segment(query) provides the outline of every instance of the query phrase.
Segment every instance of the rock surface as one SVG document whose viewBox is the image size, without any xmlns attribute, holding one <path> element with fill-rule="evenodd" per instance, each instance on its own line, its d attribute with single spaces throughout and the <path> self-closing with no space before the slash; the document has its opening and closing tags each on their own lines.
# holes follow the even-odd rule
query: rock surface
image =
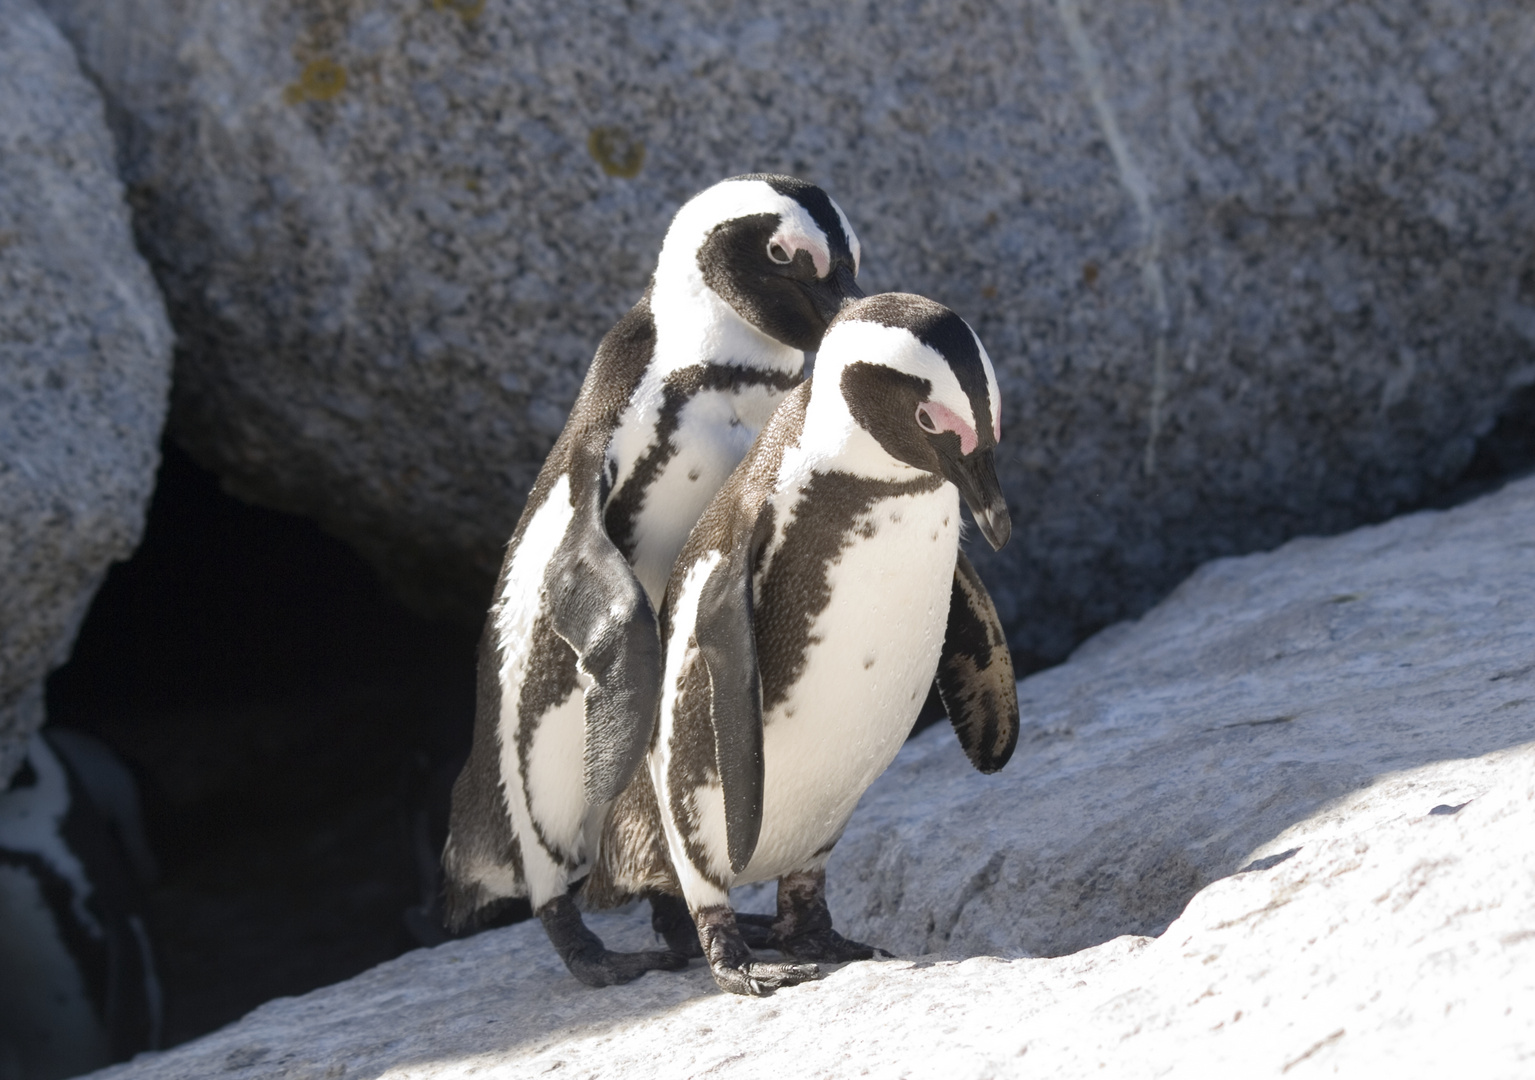
<svg viewBox="0 0 1535 1080">
<path fill-rule="evenodd" d="M 641 292 L 670 213 L 695 190 L 745 169 L 788 170 L 825 184 L 863 237 L 868 287 L 914 289 L 950 304 L 975 325 L 998 363 L 1006 400 L 1000 473 L 1016 515 L 1011 547 L 977 557 L 1024 663 L 1061 658 L 1088 633 L 1144 609 L 1201 561 L 1382 518 L 1452 481 L 1511 393 L 1535 375 L 1535 64 L 1535 13 L 1526 4 L 1399 0 L 1376 5 L 1179 3 L 755 4 L 499 0 L 282 0 L 257 6 L 180 0 L 45 0 L 109 95 L 144 244 L 166 289 L 183 344 L 172 423 L 178 437 L 245 497 L 316 516 L 425 601 L 482 610 L 500 550 L 600 335 Z"/>
<path fill-rule="evenodd" d="M 1298 540 L 1272 553 L 1208 564 L 1146 618 L 1099 635 L 1062 667 L 1022 682 L 1029 726 L 1013 764 L 993 779 L 972 774 L 947 730 L 924 732 L 870 791 L 831 862 L 832 908 L 843 930 L 921 958 L 844 966 L 816 982 L 755 1001 L 718 994 L 703 967 L 598 992 L 570 980 L 533 922 L 405 956 L 345 984 L 267 1005 L 221 1033 L 98 1075 L 116 1080 L 200 1078 L 446 1077 L 485 1072 L 574 1076 L 827 1076 L 1308 1075 L 1527 1075 L 1535 1058 L 1535 645 L 1535 479 L 1448 513 L 1420 514 L 1330 540 Z M 596 919 L 609 944 L 637 949 L 650 939 L 642 909 Z"/>
<path fill-rule="evenodd" d="M 861 937 L 909 955 L 932 952 L 1063 955 L 1123 934 L 1159 934 L 1197 891 L 1253 861 L 1286 852 L 1342 814 L 1420 816 L 1439 803 L 1457 804 L 1480 793 L 1473 761 L 1515 748 L 1535 778 L 1535 479 L 1454 511 L 1414 515 L 1331 539 L 1299 538 L 1274 552 L 1206 564 L 1142 620 L 1113 627 L 1084 644 L 1068 663 L 1020 683 L 1023 726 L 1013 762 L 994 778 L 974 775 L 945 731 L 928 732 L 904 750 L 899 781 L 888 775 L 865 796 L 858 815 L 872 826 L 850 831 L 837 848 L 830 869 L 833 910 Z"/>
<path fill-rule="evenodd" d="M 68 43 L 32 0 L 0 0 L 0 789 L 18 765 L 28 738 L 43 721 L 42 679 L 65 659 L 84 611 L 110 562 L 127 557 L 138 540 L 154 479 L 170 381 L 172 333 L 147 266 L 136 252 L 100 98 L 82 75 Z"/>
</svg>

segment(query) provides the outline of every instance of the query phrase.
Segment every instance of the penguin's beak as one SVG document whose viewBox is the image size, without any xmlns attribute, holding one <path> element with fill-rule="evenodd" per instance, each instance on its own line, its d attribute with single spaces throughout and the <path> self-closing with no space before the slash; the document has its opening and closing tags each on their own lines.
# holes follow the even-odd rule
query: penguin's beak
<svg viewBox="0 0 1535 1080">
<path fill-rule="evenodd" d="M 947 478 L 955 484 L 970 510 L 979 529 L 993 550 L 999 550 L 1008 542 L 1011 532 L 1010 515 L 995 472 L 994 450 L 986 449 L 973 452 L 966 456 L 943 456 L 943 470 Z"/>
<path fill-rule="evenodd" d="M 838 261 L 825 279 L 819 279 L 810 283 L 807 288 L 811 301 L 820 317 L 829 324 L 845 305 L 851 301 L 864 298 L 865 294 L 857 284 L 852 267 L 845 262 Z"/>
</svg>

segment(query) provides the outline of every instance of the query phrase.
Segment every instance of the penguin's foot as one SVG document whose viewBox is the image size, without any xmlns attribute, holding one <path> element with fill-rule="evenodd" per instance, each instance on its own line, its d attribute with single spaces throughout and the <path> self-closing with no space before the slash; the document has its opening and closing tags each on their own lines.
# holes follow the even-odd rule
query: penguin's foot
<svg viewBox="0 0 1535 1080">
<path fill-rule="evenodd" d="M 654 893 L 649 896 L 652 909 L 652 926 L 655 932 L 662 937 L 671 952 L 690 959 L 702 958 L 704 954 L 700 943 L 698 931 L 684 899 L 664 893 Z"/>
<path fill-rule="evenodd" d="M 736 912 L 737 925 L 744 941 L 752 949 L 779 949 L 778 940 L 773 928 L 777 917 L 773 915 L 742 912 Z"/>
<path fill-rule="evenodd" d="M 620 953 L 607 950 L 600 939 L 586 926 L 573 900 L 566 894 L 548 901 L 537 912 L 553 945 L 573 976 L 588 986 L 601 987 L 627 983 L 652 970 L 681 970 L 688 965 L 688 957 L 669 950 Z"/>
<path fill-rule="evenodd" d="M 778 929 L 778 917 L 751 913 L 736 913 L 736 919 L 743 939 L 751 949 L 768 949 L 781 952 L 799 960 L 828 962 L 833 963 L 893 956 L 887 951 L 844 938 L 828 925 L 811 929 L 803 928 L 786 936 Z"/>
<path fill-rule="evenodd" d="M 791 938 L 779 938 L 775 947 L 785 954 L 799 960 L 833 963 L 881 958 L 892 958 L 893 954 L 883 949 L 845 938 L 833 929 L 828 929 L 801 934 Z"/>
<path fill-rule="evenodd" d="M 888 951 L 845 938 L 834 930 L 825 895 L 825 871 L 820 870 L 790 874 L 780 878 L 778 893 L 779 914 L 772 926 L 771 947 L 797 959 L 835 963 L 893 956 Z"/>
<path fill-rule="evenodd" d="M 653 930 L 664 939 L 669 950 L 692 959 L 703 958 L 703 953 L 695 924 L 683 898 L 661 893 L 650 894 Z M 736 912 L 735 916 L 740 934 L 748 946 L 753 949 L 766 948 L 778 950 L 777 940 L 773 932 L 776 915 Z"/>
<path fill-rule="evenodd" d="M 728 906 L 720 905 L 700 909 L 695 917 L 699 940 L 715 981 L 724 991 L 747 996 L 762 996 L 780 988 L 819 978 L 821 972 L 815 964 L 771 963 L 755 960 L 737 925 L 735 914 Z"/>
</svg>

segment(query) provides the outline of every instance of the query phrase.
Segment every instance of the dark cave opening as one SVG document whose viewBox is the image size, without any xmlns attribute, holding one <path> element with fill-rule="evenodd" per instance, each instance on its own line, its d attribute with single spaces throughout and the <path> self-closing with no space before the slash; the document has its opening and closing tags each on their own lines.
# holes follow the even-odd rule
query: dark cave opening
<svg viewBox="0 0 1535 1080">
<path fill-rule="evenodd" d="M 1535 385 L 1528 385 L 1511 394 L 1488 431 L 1477 440 L 1473 455 L 1455 482 L 1442 494 L 1426 503 L 1427 508 L 1445 509 L 1468 501 L 1493 491 L 1507 483 L 1535 472 Z"/>
<path fill-rule="evenodd" d="M 150 842 L 161 869 L 148 901 L 167 1005 L 165 1045 L 173 1045 L 227 1023 L 274 996 L 297 994 L 353 975 L 417 945 L 402 916 L 436 886 L 430 874 L 445 830 L 447 788 L 469 746 L 476 628 L 428 620 L 404 608 L 358 555 L 309 520 L 252 506 L 223 493 L 216 478 L 167 441 L 143 540 L 133 559 L 113 567 L 89 610 L 68 664 L 51 675 L 47 689 L 49 723 L 93 734 L 124 758 L 139 780 Z"/>
</svg>

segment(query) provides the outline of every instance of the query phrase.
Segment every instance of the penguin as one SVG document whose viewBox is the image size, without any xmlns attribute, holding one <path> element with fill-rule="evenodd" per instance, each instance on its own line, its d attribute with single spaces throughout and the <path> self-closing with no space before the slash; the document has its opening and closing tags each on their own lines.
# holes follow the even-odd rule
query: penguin
<svg viewBox="0 0 1535 1080">
<path fill-rule="evenodd" d="M 570 890 L 590 869 L 610 804 L 637 772 L 650 742 L 660 688 L 660 648 L 655 619 L 673 561 L 696 521 L 783 397 L 800 382 L 805 361 L 844 302 L 863 296 L 856 283 L 861 247 L 846 216 L 821 188 L 792 177 L 754 173 L 723 181 L 694 196 L 677 213 L 665 237 L 651 281 L 638 303 L 603 337 L 568 420 L 534 484 L 507 548 L 479 648 L 476 716 L 470 754 L 454 786 L 444 864 L 446 923 L 456 933 L 501 899 L 526 897 L 574 977 L 594 987 L 626 982 L 649 970 L 682 967 L 686 960 L 667 950 L 625 954 L 609 952 L 584 924 Z"/>
<path fill-rule="evenodd" d="M 882 294 L 843 307 L 823 340 L 813 377 L 790 394 L 698 522 L 674 565 L 660 618 L 664 663 L 660 716 L 647 766 L 668 859 L 714 979 L 727 992 L 756 995 L 817 976 L 815 961 L 870 959 L 878 950 L 836 933 L 826 905 L 825 865 L 861 795 L 896 755 L 935 680 L 963 749 L 980 772 L 996 772 L 1010 759 L 1019 732 L 1016 686 L 1000 621 L 982 582 L 959 550 L 961 498 L 993 550 L 1007 543 L 1012 523 L 994 471 L 994 450 L 1001 436 L 998 384 L 985 349 L 965 322 L 944 306 L 911 294 Z M 778 879 L 777 916 L 748 935 L 729 904 L 732 886 Z M 748 936 L 787 955 L 795 962 L 769 963 L 755 959 Z M 644 833 L 644 823 L 631 820 L 619 832 Z"/>
<path fill-rule="evenodd" d="M 153 876 L 153 859 L 143 835 L 133 777 L 107 747 L 78 732 L 49 728 L 29 740 L 25 762 L 0 795 L 0 985 L 0 1076 L 23 1076 L 46 1080 L 89 1072 L 161 1044 L 163 1001 L 147 924 L 143 891 Z"/>
</svg>

